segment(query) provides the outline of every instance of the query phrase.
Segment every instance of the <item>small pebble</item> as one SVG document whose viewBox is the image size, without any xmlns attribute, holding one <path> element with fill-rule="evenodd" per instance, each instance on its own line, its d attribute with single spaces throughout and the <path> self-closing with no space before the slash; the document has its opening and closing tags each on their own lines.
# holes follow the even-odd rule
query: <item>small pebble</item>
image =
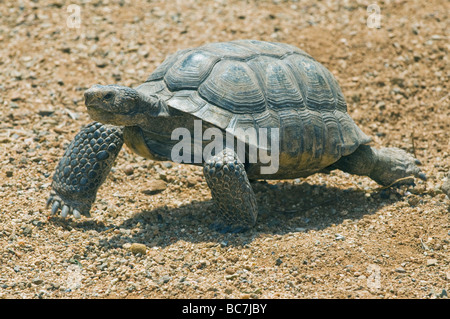
<svg viewBox="0 0 450 319">
<path fill-rule="evenodd" d="M 413 206 L 417 206 L 418 203 L 419 205 L 420 199 L 420 198 L 416 196 L 412 196 L 407 199 L 409 200 L 407 200 L 409 205 Z"/>
<path fill-rule="evenodd" d="M 187 185 L 190 187 L 197 185 L 199 182 L 197 178 L 193 176 L 191 177 L 189 177 L 185 180 L 187 181 Z"/>
<path fill-rule="evenodd" d="M 127 165 L 124 169 L 123 167 L 123 171 L 127 176 L 128 174 L 128 176 L 133 174 L 134 173 L 134 169 L 133 166 L 129 165 Z"/>
<path fill-rule="evenodd" d="M 141 191 L 145 194 L 148 195 L 153 195 L 159 193 L 163 191 L 167 188 L 167 185 L 165 181 L 158 179 L 159 180 L 154 180 L 149 183 L 149 187 L 146 189 Z"/>
<path fill-rule="evenodd" d="M 172 168 L 173 166 L 174 165 L 170 162 L 163 162 L 162 165 L 167 168 Z"/>
<path fill-rule="evenodd" d="M 160 277 L 158 281 L 156 282 L 160 285 L 167 283 L 172 279 L 172 277 L 167 275 L 163 275 L 165 276 Z"/>
<path fill-rule="evenodd" d="M 238 277 L 238 276 L 237 274 L 234 274 L 230 275 L 226 275 L 225 278 L 227 280 L 232 280 Z"/>
<path fill-rule="evenodd" d="M 433 266 L 437 264 L 437 259 L 428 259 L 427 262 L 427 266 Z"/>
<path fill-rule="evenodd" d="M 26 226 L 25 228 L 24 226 L 23 233 L 24 235 L 28 236 L 32 234 L 32 228 L 30 226 Z"/>
<path fill-rule="evenodd" d="M 147 248 L 144 244 L 137 243 L 133 243 L 129 248 L 129 249 L 133 254 L 137 254 L 140 253 L 141 255 L 145 255 Z"/>
<path fill-rule="evenodd" d="M 229 267 L 225 270 L 225 274 L 226 273 L 230 275 L 235 273 L 236 271 L 233 267 Z"/>
<path fill-rule="evenodd" d="M 38 113 L 39 115 L 44 117 L 45 116 L 49 116 L 53 114 L 54 114 L 55 111 L 53 110 L 39 110 Z"/>
<path fill-rule="evenodd" d="M 32 280 L 32 283 L 36 285 L 39 285 L 43 283 L 43 280 L 39 278 L 36 278 Z"/>
</svg>

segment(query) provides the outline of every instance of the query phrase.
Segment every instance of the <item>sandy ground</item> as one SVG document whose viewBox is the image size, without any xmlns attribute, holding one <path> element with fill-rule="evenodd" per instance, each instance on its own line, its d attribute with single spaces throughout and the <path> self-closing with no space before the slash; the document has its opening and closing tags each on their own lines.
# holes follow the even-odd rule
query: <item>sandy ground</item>
<svg viewBox="0 0 450 319">
<path fill-rule="evenodd" d="M 441 188 L 450 167 L 449 46 L 449 1 L 224 1 L 130 1 L 0 0 L 0 298 L 448 298 L 450 283 L 449 252 L 450 245 L 449 200 Z M 416 181 L 416 186 L 384 189 L 366 177 L 357 177 L 335 171 L 328 175 L 317 174 L 306 179 L 260 182 L 254 186 L 260 209 L 259 221 L 253 230 L 239 234 L 221 234 L 208 228 L 215 219 L 215 210 L 200 168 L 166 162 L 155 162 L 143 159 L 124 148 L 107 180 L 100 190 L 90 218 L 63 220 L 57 217 L 50 218 L 45 203 L 49 193 L 53 171 L 65 148 L 81 127 L 90 122 L 83 103 L 83 91 L 94 83 L 137 86 L 170 54 L 177 50 L 210 42 L 244 38 L 284 42 L 300 47 L 326 66 L 337 78 L 347 99 L 349 112 L 364 132 L 373 137 L 372 145 L 400 147 L 414 154 L 421 162 L 429 181 Z M 381 15 L 380 28 L 373 28 L 377 11 L 367 11 L 371 3 L 377 4 Z"/>
</svg>

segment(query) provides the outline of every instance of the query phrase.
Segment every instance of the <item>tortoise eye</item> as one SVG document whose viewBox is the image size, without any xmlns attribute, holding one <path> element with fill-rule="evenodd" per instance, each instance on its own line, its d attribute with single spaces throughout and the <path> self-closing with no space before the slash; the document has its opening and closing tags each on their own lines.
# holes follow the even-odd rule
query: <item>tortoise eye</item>
<svg viewBox="0 0 450 319">
<path fill-rule="evenodd" d="M 111 100 L 114 96 L 114 94 L 110 92 L 106 94 L 103 99 L 106 100 Z"/>
</svg>

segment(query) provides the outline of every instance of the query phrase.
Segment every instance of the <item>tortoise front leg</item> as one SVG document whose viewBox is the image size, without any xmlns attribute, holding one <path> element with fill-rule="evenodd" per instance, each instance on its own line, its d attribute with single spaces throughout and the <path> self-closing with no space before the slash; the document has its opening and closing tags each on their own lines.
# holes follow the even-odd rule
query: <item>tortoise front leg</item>
<svg viewBox="0 0 450 319">
<path fill-rule="evenodd" d="M 207 159 L 204 165 L 204 175 L 211 192 L 219 213 L 221 221 L 219 225 L 220 230 L 234 232 L 244 230 L 255 225 L 257 217 L 257 205 L 256 198 L 249 181 L 243 164 L 239 160 L 236 153 L 229 149 L 225 149 L 218 154 Z"/>
<path fill-rule="evenodd" d="M 65 218 L 69 213 L 73 214 L 75 218 L 79 218 L 83 215 L 90 216 L 89 212 L 92 204 L 95 200 L 98 189 L 105 180 L 123 144 L 123 134 L 121 128 L 109 125 L 104 125 L 97 122 L 93 122 L 84 127 L 75 137 L 66 150 L 55 171 L 52 184 L 52 190 L 47 202 L 47 206 L 52 205 L 51 212 L 54 216 L 61 208 L 61 216 Z"/>
</svg>

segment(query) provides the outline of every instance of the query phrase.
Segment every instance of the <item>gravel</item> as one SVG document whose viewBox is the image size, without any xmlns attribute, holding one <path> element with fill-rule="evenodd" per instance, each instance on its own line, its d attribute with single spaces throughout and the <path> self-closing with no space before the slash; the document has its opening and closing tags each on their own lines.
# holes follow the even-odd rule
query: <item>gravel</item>
<svg viewBox="0 0 450 319">
<path fill-rule="evenodd" d="M 148 1 L 24 1 L 19 4 L 6 1 L 0 7 L 0 105 L 0 298 L 407 298 L 449 298 L 449 198 L 445 195 L 450 161 L 450 139 L 448 10 L 446 1 L 378 2 L 382 14 L 381 29 L 367 27 L 369 1 L 340 4 L 333 1 Z M 384 189 L 366 177 L 356 177 L 337 171 L 289 181 L 261 181 L 253 184 L 260 211 L 257 226 L 246 233 L 222 234 L 209 227 L 216 221 L 216 212 L 200 168 L 173 163 L 144 160 L 125 147 L 98 195 L 89 218 L 63 220 L 49 215 L 45 206 L 54 170 L 66 147 L 82 126 L 90 122 L 83 103 L 83 91 L 94 83 L 135 86 L 143 82 L 165 57 L 177 50 L 210 42 L 244 38 L 285 42 L 301 47 L 333 72 L 341 86 L 353 119 L 373 140 L 373 146 L 396 146 L 415 154 L 428 178 L 427 182 L 417 181 L 415 186 Z M 69 28 L 67 5 L 79 3 L 81 15 L 80 28 Z"/>
</svg>

